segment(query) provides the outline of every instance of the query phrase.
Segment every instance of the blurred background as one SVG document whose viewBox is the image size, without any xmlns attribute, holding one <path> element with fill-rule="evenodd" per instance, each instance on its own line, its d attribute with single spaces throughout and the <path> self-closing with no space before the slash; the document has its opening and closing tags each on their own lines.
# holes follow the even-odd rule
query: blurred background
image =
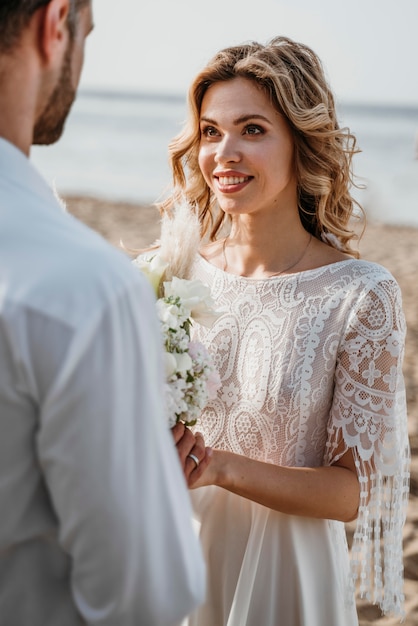
<svg viewBox="0 0 418 626">
<path fill-rule="evenodd" d="M 186 91 L 193 77 L 219 48 L 251 40 L 266 41 L 276 35 L 285 35 L 310 45 L 321 58 L 337 100 L 341 125 L 349 126 L 356 136 L 362 153 L 355 157 L 354 166 L 358 181 L 367 187 L 354 193 L 374 221 L 418 227 L 418 0 L 353 0 L 349 3 L 332 0 L 215 0 L 203 3 L 196 0 L 154 0 L 145 4 L 134 0 L 95 0 L 94 5 L 95 29 L 87 43 L 86 58 L 79 94 L 68 121 L 64 137 L 54 147 L 33 147 L 32 158 L 47 179 L 64 195 L 86 195 L 105 199 L 147 204 L 158 199 L 170 183 L 167 155 L 167 143 L 179 130 L 186 114 Z"/>
</svg>

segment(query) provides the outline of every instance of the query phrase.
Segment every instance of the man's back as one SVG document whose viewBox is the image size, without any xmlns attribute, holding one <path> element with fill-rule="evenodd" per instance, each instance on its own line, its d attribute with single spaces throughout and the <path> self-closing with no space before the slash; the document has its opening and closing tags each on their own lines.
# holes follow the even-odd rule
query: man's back
<svg viewBox="0 0 418 626">
<path fill-rule="evenodd" d="M 164 422 L 160 386 L 162 381 L 160 344 L 151 290 L 122 254 L 110 247 L 105 241 L 63 211 L 48 188 L 18 150 L 0 138 L 0 430 L 0 512 L 0 621 L 1 625 L 62 626 L 82 623 L 80 613 L 88 623 L 128 625 L 174 623 L 202 596 L 203 566 L 197 539 L 186 532 L 191 514 L 185 483 L 170 435 Z"/>
</svg>

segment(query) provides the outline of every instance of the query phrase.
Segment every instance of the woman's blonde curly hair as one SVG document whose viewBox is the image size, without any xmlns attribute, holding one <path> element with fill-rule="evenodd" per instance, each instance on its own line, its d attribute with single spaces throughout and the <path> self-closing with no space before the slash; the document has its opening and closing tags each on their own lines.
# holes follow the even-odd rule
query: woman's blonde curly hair
<svg viewBox="0 0 418 626">
<path fill-rule="evenodd" d="M 171 210 L 174 204 L 186 200 L 197 209 L 202 229 L 202 237 L 206 236 L 212 241 L 216 239 L 224 222 L 225 214 L 219 208 L 214 195 L 206 183 L 198 165 L 200 137 L 200 112 L 204 95 L 212 84 L 240 77 L 254 81 L 267 95 L 275 109 L 286 118 L 294 138 L 295 167 L 298 184 L 298 202 L 300 218 L 305 229 L 317 237 L 353 256 L 359 257 L 358 252 L 351 249 L 350 241 L 358 237 L 352 227 L 352 219 L 363 216 L 363 210 L 350 193 L 350 187 L 356 186 L 353 179 L 352 164 L 353 155 L 358 152 L 355 137 L 348 128 L 340 128 L 337 119 L 334 97 L 327 82 L 321 62 L 315 53 L 307 46 L 285 37 L 275 37 L 265 45 L 255 42 L 226 48 L 217 53 L 194 79 L 188 94 L 189 116 L 184 128 L 169 144 L 169 157 L 172 169 L 174 186 L 172 194 L 158 205 L 162 214 Z"/>
</svg>

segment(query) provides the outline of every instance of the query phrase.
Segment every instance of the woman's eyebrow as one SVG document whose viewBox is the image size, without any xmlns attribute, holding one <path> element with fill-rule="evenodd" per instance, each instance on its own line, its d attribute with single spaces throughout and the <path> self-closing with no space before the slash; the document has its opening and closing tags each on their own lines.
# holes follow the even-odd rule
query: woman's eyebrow
<svg viewBox="0 0 418 626">
<path fill-rule="evenodd" d="M 260 114 L 246 114 L 239 117 L 233 121 L 233 125 L 239 125 L 243 123 L 247 122 L 251 120 L 262 120 L 268 123 L 271 123 L 269 119 L 264 116 Z M 209 124 L 217 125 L 216 120 L 204 116 L 200 118 L 201 122 L 211 123 Z"/>
</svg>

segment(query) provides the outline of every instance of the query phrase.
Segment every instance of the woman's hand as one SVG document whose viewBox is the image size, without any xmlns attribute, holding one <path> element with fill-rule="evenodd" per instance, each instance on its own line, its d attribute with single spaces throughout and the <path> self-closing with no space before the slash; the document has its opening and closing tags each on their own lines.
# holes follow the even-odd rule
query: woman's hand
<svg viewBox="0 0 418 626">
<path fill-rule="evenodd" d="M 207 468 L 212 458 L 212 449 L 205 446 L 204 438 L 201 433 L 193 434 L 191 430 L 179 421 L 172 429 L 173 438 L 178 452 L 180 461 L 187 484 L 190 489 L 195 484 L 203 474 Z"/>
</svg>

